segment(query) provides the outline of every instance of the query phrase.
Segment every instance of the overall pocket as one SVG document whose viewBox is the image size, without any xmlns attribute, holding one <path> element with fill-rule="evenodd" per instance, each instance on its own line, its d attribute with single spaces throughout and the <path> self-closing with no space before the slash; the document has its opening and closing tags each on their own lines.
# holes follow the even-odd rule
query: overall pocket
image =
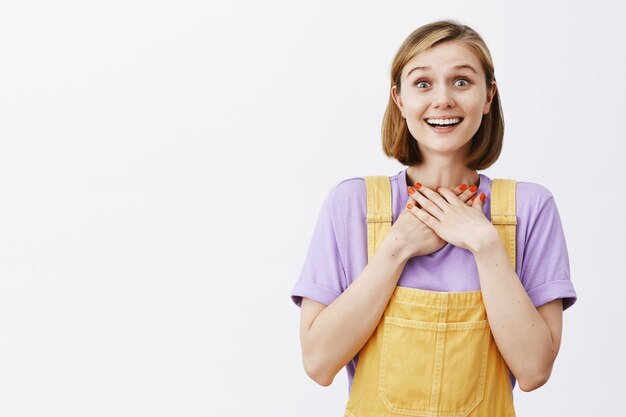
<svg viewBox="0 0 626 417">
<path fill-rule="evenodd" d="M 388 410 L 395 413 L 422 416 L 433 415 L 455 417 L 465 417 L 482 401 L 484 394 L 488 351 L 491 335 L 488 320 L 450 323 L 441 323 L 417 321 L 387 316 L 384 319 L 384 331 L 380 364 L 379 395 Z"/>
</svg>

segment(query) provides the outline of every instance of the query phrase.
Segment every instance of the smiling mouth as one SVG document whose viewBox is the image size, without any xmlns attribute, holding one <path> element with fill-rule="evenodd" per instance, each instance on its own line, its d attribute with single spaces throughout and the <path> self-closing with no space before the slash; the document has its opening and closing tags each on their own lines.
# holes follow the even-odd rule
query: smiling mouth
<svg viewBox="0 0 626 417">
<path fill-rule="evenodd" d="M 435 119 L 425 120 L 428 125 L 436 129 L 444 129 L 456 126 L 462 122 L 464 118 L 458 117 L 453 118 L 445 119 Z"/>
</svg>

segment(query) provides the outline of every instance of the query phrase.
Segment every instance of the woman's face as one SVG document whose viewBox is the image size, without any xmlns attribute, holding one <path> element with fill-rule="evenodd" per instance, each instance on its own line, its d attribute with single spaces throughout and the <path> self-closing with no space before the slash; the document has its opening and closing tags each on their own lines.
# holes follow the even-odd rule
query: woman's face
<svg viewBox="0 0 626 417">
<path fill-rule="evenodd" d="M 416 56 L 406 64 L 401 73 L 401 90 L 398 96 L 396 86 L 392 87 L 392 97 L 406 120 L 409 131 L 418 143 L 418 148 L 425 157 L 436 154 L 458 154 L 467 155 L 471 139 L 480 126 L 483 115 L 488 113 L 496 88 L 495 81 L 488 92 L 485 80 L 485 73 L 479 60 L 469 47 L 459 41 L 449 41 L 437 45 Z"/>
</svg>

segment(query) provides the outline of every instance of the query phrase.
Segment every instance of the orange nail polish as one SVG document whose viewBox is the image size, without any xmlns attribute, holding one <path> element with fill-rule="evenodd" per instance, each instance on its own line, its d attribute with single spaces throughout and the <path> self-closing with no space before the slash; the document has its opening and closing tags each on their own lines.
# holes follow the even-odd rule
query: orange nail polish
<svg viewBox="0 0 626 417">
<path fill-rule="evenodd" d="M 411 187 L 408 188 L 408 193 L 411 195 L 415 193 L 416 192 L 415 188 Z"/>
<path fill-rule="evenodd" d="M 411 210 L 413 207 L 413 205 L 409 203 L 408 205 L 407 203 L 407 209 Z"/>
<path fill-rule="evenodd" d="M 414 187 L 417 189 L 419 189 L 422 185 L 422 184 L 418 182 L 419 183 L 415 183 Z"/>
<path fill-rule="evenodd" d="M 481 202 L 484 202 L 486 198 L 486 195 L 483 193 L 481 193 L 480 198 Z"/>
<path fill-rule="evenodd" d="M 472 185 L 470 188 L 470 192 L 474 192 L 479 188 L 475 185 Z"/>
<path fill-rule="evenodd" d="M 468 188 L 466 184 L 461 184 L 463 185 L 459 185 L 461 186 L 459 187 L 461 191 L 464 191 Z"/>
</svg>

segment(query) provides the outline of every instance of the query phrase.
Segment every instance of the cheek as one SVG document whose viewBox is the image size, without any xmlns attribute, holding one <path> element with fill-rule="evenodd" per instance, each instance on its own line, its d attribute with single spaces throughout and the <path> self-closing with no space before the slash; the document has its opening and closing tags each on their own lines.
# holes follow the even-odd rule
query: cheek
<svg viewBox="0 0 626 417">
<path fill-rule="evenodd" d="M 409 98 L 409 99 L 405 101 L 404 110 L 405 108 L 405 115 L 409 118 L 415 119 L 416 118 L 421 118 L 424 114 L 427 109 L 427 105 L 424 104 L 424 100 L 417 100 L 413 98 Z"/>
<path fill-rule="evenodd" d="M 474 120 L 478 119 L 480 121 L 482 117 L 485 102 L 478 97 L 476 97 L 470 101 L 468 100 L 463 110 Z"/>
<path fill-rule="evenodd" d="M 482 113 L 484 106 L 487 102 L 487 97 L 486 93 L 477 93 L 472 97 L 471 102 L 472 110 L 478 112 Z"/>
</svg>

